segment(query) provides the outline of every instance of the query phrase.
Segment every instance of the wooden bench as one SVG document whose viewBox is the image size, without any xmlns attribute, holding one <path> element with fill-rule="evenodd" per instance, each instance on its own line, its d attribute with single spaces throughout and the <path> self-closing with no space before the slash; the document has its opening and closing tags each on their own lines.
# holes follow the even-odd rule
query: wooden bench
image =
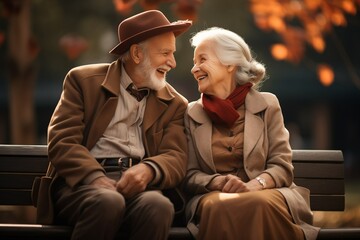
<svg viewBox="0 0 360 240">
<path fill-rule="evenodd" d="M 343 211 L 345 207 L 344 162 L 342 152 L 338 150 L 293 150 L 293 162 L 295 169 L 295 184 L 309 188 L 311 192 L 311 207 L 313 211 Z M 16 145 L 0 144 L 0 205 L 21 205 L 25 206 L 32 205 L 31 196 L 31 190 L 33 179 L 37 176 L 43 176 L 48 166 L 47 150 L 46 145 Z M 0 223 L 0 239 L 69 239 L 71 234 L 72 229 L 68 226 L 50 225 L 26 224 L 20 222 L 16 224 L 4 223 Z M 334 229 L 321 229 L 318 239 L 343 239 L 360 238 L 360 228 L 338 228 Z M 191 235 L 184 225 L 171 228 L 169 239 L 192 239 Z"/>
</svg>

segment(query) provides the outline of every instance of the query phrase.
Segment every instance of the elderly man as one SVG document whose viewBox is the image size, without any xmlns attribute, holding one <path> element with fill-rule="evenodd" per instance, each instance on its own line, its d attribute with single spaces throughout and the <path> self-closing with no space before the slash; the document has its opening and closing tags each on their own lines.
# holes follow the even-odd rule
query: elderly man
<svg viewBox="0 0 360 240">
<path fill-rule="evenodd" d="M 176 66 L 174 55 L 176 48 L 176 37 L 187 30 L 192 25 L 191 21 L 170 22 L 160 11 L 150 10 L 126 19 L 120 23 L 118 28 L 119 44 L 109 52 L 119 56 L 118 60 L 110 64 L 96 64 L 78 67 L 71 70 L 65 78 L 61 97 L 51 119 L 48 130 L 48 151 L 50 164 L 47 176 L 52 176 L 51 193 L 56 219 L 74 226 L 72 239 L 113 239 L 121 227 L 126 228 L 129 232 L 131 239 L 166 239 L 174 217 L 174 205 L 160 190 L 175 188 L 185 175 L 187 160 L 187 146 L 183 123 L 183 117 L 188 102 L 165 81 L 166 73 Z M 47 204 L 38 200 L 39 222 L 43 222 L 41 214 L 45 212 L 44 208 Z"/>
</svg>

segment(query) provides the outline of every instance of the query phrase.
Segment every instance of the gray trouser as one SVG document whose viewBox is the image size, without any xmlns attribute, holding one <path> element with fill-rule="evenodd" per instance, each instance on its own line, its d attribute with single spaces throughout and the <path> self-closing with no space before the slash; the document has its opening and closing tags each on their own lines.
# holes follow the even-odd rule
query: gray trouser
<svg viewBox="0 0 360 240">
<path fill-rule="evenodd" d="M 125 229 L 129 233 L 130 239 L 149 239 L 164 240 L 168 238 L 168 234 L 174 217 L 174 209 L 173 205 L 169 199 L 162 195 L 161 191 L 148 191 L 141 193 L 130 199 L 125 200 L 121 194 L 112 190 L 101 188 L 97 188 L 90 186 L 81 186 L 74 190 L 65 185 L 59 189 L 55 195 L 55 206 L 59 218 L 64 220 L 74 227 L 72 236 L 72 240 L 78 239 L 91 240 L 112 240 L 121 228 Z"/>
</svg>

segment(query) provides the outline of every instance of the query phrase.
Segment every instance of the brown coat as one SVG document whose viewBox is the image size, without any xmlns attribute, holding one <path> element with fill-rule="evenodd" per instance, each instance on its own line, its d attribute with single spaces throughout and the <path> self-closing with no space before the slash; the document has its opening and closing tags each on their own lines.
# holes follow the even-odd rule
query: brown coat
<svg viewBox="0 0 360 240">
<path fill-rule="evenodd" d="M 121 61 L 116 61 L 110 64 L 94 64 L 75 68 L 68 73 L 64 81 L 62 94 L 51 119 L 48 130 L 48 153 L 51 164 L 47 174 L 55 178 L 62 177 L 69 186 L 73 187 L 81 183 L 87 176 L 95 171 L 105 171 L 89 152 L 96 143 L 103 133 L 114 115 L 120 92 Z M 146 154 L 145 159 L 158 165 L 163 175 L 156 189 L 165 189 L 174 188 L 183 178 L 186 172 L 187 156 L 187 145 L 184 130 L 183 118 L 188 102 L 168 84 L 164 88 L 158 91 L 151 91 L 147 100 L 142 129 L 143 138 Z"/>
<path fill-rule="evenodd" d="M 247 174 L 250 179 L 255 178 L 263 172 L 269 173 L 275 181 L 276 187 L 284 196 L 287 202 L 295 222 L 303 228 L 307 239 L 315 239 L 317 235 L 318 229 L 311 226 L 312 222 L 312 214 L 309 205 L 309 191 L 302 187 L 296 186 L 293 182 L 293 166 L 291 162 L 292 156 L 291 148 L 289 142 L 289 134 L 284 125 L 281 109 L 277 98 L 273 94 L 267 93 L 261 93 L 252 89 L 248 94 L 245 101 L 246 110 L 245 115 L 244 140 L 244 167 Z M 199 198 L 208 191 L 205 187 L 213 178 L 219 175 L 216 171 L 212 156 L 211 144 L 212 128 L 212 123 L 203 110 L 201 100 L 189 104 L 185 119 L 185 124 L 188 135 L 189 149 L 189 159 L 187 175 L 184 182 L 186 191 L 193 196 L 187 207 L 187 215 L 190 220 L 194 214 Z"/>
</svg>

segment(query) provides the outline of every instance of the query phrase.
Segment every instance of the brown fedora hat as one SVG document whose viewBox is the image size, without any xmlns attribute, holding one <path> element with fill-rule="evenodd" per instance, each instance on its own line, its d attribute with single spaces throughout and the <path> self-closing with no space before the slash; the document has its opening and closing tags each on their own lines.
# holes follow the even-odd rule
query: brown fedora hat
<svg viewBox="0 0 360 240">
<path fill-rule="evenodd" d="M 129 49 L 132 44 L 135 44 L 157 35 L 168 32 L 174 32 L 174 35 L 177 36 L 186 31 L 192 25 L 192 21 L 186 20 L 182 21 L 178 21 L 170 23 L 163 13 L 157 10 L 150 10 L 138 14 L 128 18 L 124 20 L 119 24 L 118 28 L 118 32 L 119 44 L 114 47 L 110 52 L 114 54 L 121 55 Z"/>
</svg>

